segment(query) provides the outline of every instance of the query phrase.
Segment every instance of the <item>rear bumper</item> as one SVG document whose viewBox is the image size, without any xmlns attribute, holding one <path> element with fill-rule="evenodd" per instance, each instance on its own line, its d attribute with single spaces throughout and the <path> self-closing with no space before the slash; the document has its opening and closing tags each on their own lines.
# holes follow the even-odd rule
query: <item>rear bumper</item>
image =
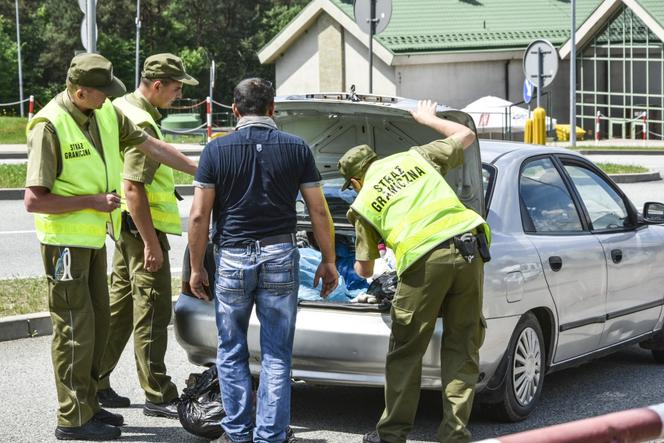
<svg viewBox="0 0 664 443">
<path fill-rule="evenodd" d="M 390 317 L 388 312 L 365 312 L 349 309 L 303 306 L 299 306 L 293 353 L 292 378 L 316 384 L 337 385 L 384 386 L 385 357 L 388 350 L 390 330 Z M 175 306 L 175 331 L 177 340 L 186 352 L 190 363 L 209 366 L 215 363 L 217 348 L 217 332 L 214 314 L 214 304 L 181 294 Z M 437 389 L 441 387 L 439 366 L 442 325 L 439 319 L 432 340 L 423 358 L 422 387 L 428 389 Z M 248 336 L 251 372 L 257 376 L 260 370 L 259 324 L 254 312 L 250 321 Z M 482 370 L 489 369 L 478 386 L 480 390 L 493 373 L 503 353 L 495 351 L 499 346 L 500 338 L 490 332 L 487 336 L 491 358 L 487 361 L 482 361 Z M 508 325 L 501 325 L 501 329 Z"/>
</svg>

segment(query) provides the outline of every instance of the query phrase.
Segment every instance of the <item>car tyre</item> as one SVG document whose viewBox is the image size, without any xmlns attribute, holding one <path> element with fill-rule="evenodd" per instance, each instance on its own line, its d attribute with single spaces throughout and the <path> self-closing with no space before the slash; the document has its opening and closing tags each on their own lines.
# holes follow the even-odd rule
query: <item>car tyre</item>
<svg viewBox="0 0 664 443">
<path fill-rule="evenodd" d="M 537 318 L 531 313 L 526 313 L 520 320 L 515 329 L 506 353 L 507 363 L 506 373 L 503 388 L 502 398 L 498 403 L 491 405 L 491 411 L 496 418 L 505 421 L 515 422 L 523 420 L 534 410 L 542 391 L 546 361 L 543 334 Z"/>
<path fill-rule="evenodd" d="M 653 349 L 651 351 L 654 359 L 657 363 L 664 364 L 664 349 Z"/>
</svg>

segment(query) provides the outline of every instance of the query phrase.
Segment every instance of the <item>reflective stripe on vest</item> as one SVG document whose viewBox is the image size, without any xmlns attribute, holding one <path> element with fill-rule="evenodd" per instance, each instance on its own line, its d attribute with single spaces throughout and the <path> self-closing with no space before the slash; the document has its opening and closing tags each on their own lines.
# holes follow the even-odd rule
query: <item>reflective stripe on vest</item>
<svg viewBox="0 0 664 443">
<path fill-rule="evenodd" d="M 70 114 L 53 99 L 27 124 L 27 133 L 39 122 L 49 121 L 53 126 L 60 145 L 62 171 L 56 179 L 50 192 L 61 197 L 87 195 L 117 191 L 121 183 L 119 179 L 122 168 L 119 145 L 119 131 L 116 111 L 110 101 L 106 100 L 101 109 L 94 111 L 100 139 L 102 144 L 103 158 L 85 136 Z M 40 243 L 59 246 L 73 246 L 99 249 L 104 246 L 107 231 L 116 241 L 119 237 L 121 220 L 119 208 L 110 213 L 87 209 L 60 214 L 35 214 L 35 227 Z"/>
<path fill-rule="evenodd" d="M 172 168 L 162 164 L 158 168 L 151 183 L 145 185 L 146 194 L 150 208 L 151 218 L 155 229 L 166 233 L 178 235 L 182 233 L 180 216 L 175 195 L 175 186 Z M 139 126 L 149 124 L 155 131 L 159 139 L 164 139 L 160 129 L 150 114 L 146 111 L 132 104 L 123 96 L 113 102 L 133 123 Z M 125 201 L 123 186 L 120 193 L 123 198 L 122 209 L 128 211 Z"/>
<path fill-rule="evenodd" d="M 483 218 L 472 210 L 466 208 L 438 171 L 423 157 L 415 151 L 411 150 L 373 162 L 366 173 L 362 188 L 351 207 L 375 228 L 395 254 L 397 262 L 397 274 L 400 275 L 420 258 L 444 241 L 456 235 L 469 231 L 478 226 L 482 226 L 490 240 L 490 232 Z"/>
</svg>

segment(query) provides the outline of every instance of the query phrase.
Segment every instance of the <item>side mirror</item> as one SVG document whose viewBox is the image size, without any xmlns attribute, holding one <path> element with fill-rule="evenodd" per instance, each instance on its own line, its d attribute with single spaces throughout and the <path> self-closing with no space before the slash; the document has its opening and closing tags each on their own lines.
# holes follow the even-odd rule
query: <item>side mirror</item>
<svg viewBox="0 0 664 443">
<path fill-rule="evenodd" d="M 645 202 L 643 210 L 643 216 L 644 220 L 648 223 L 655 224 L 660 224 L 664 223 L 664 203 L 654 202 Z"/>
</svg>

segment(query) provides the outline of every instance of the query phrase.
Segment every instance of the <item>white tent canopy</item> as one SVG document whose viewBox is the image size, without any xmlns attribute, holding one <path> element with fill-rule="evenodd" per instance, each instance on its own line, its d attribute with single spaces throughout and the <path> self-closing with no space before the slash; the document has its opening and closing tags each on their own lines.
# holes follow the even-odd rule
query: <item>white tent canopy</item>
<svg viewBox="0 0 664 443">
<path fill-rule="evenodd" d="M 511 102 L 495 96 L 486 96 L 476 100 L 461 110 L 470 114 L 474 121 L 479 133 L 486 132 L 507 132 L 511 125 L 511 132 L 523 132 L 526 120 L 529 116 L 529 110 L 516 106 L 512 106 Z M 556 125 L 556 120 L 547 116 L 546 121 L 547 128 L 551 128 Z"/>
</svg>

